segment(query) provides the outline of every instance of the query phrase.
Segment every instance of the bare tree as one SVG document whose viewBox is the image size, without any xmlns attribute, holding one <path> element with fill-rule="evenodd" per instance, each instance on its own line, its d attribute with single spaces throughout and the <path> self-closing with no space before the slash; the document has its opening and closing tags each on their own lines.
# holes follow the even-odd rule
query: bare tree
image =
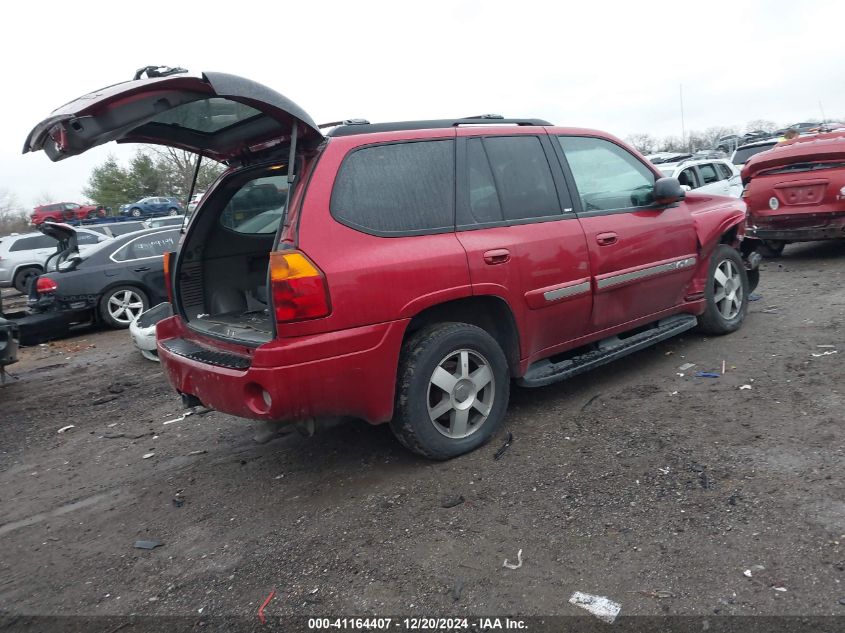
<svg viewBox="0 0 845 633">
<path fill-rule="evenodd" d="M 46 189 L 39 192 L 35 199 L 36 205 L 42 205 L 52 203 L 57 201 L 53 193 Z"/>
<path fill-rule="evenodd" d="M 643 154 L 649 154 L 654 153 L 655 149 L 657 146 L 658 142 L 656 138 L 646 133 L 636 133 L 628 136 L 625 140 L 636 149 Z"/>
<path fill-rule="evenodd" d="M 745 129 L 746 133 L 751 131 L 760 130 L 771 133 L 777 130 L 779 126 L 771 120 L 759 119 L 747 122 Z"/>
<path fill-rule="evenodd" d="M 169 147 L 152 146 L 147 149 L 154 159 L 164 179 L 168 192 L 159 195 L 176 195 L 187 205 L 187 199 L 190 190 L 199 156 L 191 152 Z M 225 166 L 210 159 L 203 159 L 197 179 L 195 191 L 202 192 L 221 174 Z"/>
<path fill-rule="evenodd" d="M 25 210 L 20 207 L 16 197 L 13 193 L 6 189 L 0 189 L 0 235 L 7 235 L 14 232 L 22 232 L 27 230 L 29 226 L 29 219 Z"/>
</svg>

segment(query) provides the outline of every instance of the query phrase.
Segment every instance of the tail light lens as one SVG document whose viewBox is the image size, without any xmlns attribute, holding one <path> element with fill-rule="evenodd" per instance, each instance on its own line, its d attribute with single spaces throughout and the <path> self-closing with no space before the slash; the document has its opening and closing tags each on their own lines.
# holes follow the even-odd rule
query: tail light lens
<svg viewBox="0 0 845 633">
<path fill-rule="evenodd" d="M 171 252 L 165 252 L 163 256 L 163 269 L 166 292 L 168 302 L 173 303 L 172 281 L 171 272 L 173 267 L 172 267 L 175 257 L 175 252 L 169 251 Z"/>
<path fill-rule="evenodd" d="M 52 293 L 56 291 L 58 287 L 57 283 L 53 279 L 43 276 L 39 276 L 36 282 L 36 289 L 39 294 L 47 294 Z"/>
<path fill-rule="evenodd" d="M 328 289 L 324 274 L 301 252 L 293 250 L 291 251 L 278 251 L 270 253 L 270 278 L 272 299 L 277 323 L 324 317 L 330 313 L 330 306 Z"/>
</svg>

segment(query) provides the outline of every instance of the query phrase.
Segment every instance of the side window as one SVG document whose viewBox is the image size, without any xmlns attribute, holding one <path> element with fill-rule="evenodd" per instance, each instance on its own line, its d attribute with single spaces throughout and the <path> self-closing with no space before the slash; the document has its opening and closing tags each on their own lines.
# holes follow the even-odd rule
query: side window
<svg viewBox="0 0 845 633">
<path fill-rule="evenodd" d="M 712 163 L 706 163 L 698 166 L 699 172 L 701 176 L 702 180 L 702 185 L 707 185 L 719 181 L 719 177 Z"/>
<path fill-rule="evenodd" d="M 503 217 L 501 205 L 490 165 L 482 144 L 482 138 L 472 138 L 467 141 L 467 199 L 461 207 L 460 216 L 464 215 L 463 210 L 467 209 L 469 217 L 459 217 L 458 225 L 481 224 L 502 221 Z"/>
<path fill-rule="evenodd" d="M 563 137 L 558 137 L 578 189 L 584 211 L 609 210 L 642 207 L 652 205 L 655 176 L 647 167 L 625 149 L 607 140 L 593 137 Z"/>
<path fill-rule="evenodd" d="M 46 235 L 38 235 L 32 237 L 24 238 L 16 240 L 9 249 L 9 252 L 42 249 L 51 248 L 55 248 L 57 243 L 55 239 Z"/>
<path fill-rule="evenodd" d="M 690 167 L 685 169 L 679 174 L 678 178 L 680 185 L 685 185 L 690 187 L 690 189 L 695 189 L 699 187 L 698 179 L 694 168 Z"/>
<path fill-rule="evenodd" d="M 112 254 L 111 258 L 115 261 L 121 262 L 153 257 L 161 257 L 166 252 L 176 249 L 178 236 L 178 232 L 167 232 L 163 233 L 158 233 L 137 238 L 129 242 Z"/>
<path fill-rule="evenodd" d="M 505 220 L 518 220 L 553 216 L 560 214 L 561 210 L 550 167 L 539 138 L 532 136 L 513 136 L 509 137 L 485 137 L 482 144 L 486 150 Z"/>
<path fill-rule="evenodd" d="M 714 163 L 720 175 L 720 180 L 730 179 L 733 175 L 732 171 L 726 164 L 722 163 Z"/>
<path fill-rule="evenodd" d="M 392 234 L 449 229 L 454 226 L 454 142 L 450 140 L 436 140 L 369 146 L 351 152 L 344 160 L 335 182 L 330 205 L 332 215 L 341 222 L 353 228 L 383 234 Z"/>
<path fill-rule="evenodd" d="M 80 205 L 73 203 L 67 203 L 64 205 L 66 210 L 75 210 L 81 207 L 80 206 Z"/>
</svg>

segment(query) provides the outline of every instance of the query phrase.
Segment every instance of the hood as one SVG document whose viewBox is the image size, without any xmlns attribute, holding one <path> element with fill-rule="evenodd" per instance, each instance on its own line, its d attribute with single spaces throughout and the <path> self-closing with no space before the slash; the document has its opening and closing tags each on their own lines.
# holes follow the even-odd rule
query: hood
<svg viewBox="0 0 845 633">
<path fill-rule="evenodd" d="M 85 95 L 60 107 L 33 128 L 25 141 L 23 153 L 43 150 L 53 162 L 79 154 L 106 142 L 156 144 L 187 150 L 219 161 L 242 160 L 270 151 L 289 142 L 293 126 L 297 124 L 298 144 L 305 147 L 317 145 L 324 137 L 309 115 L 291 100 L 259 83 L 230 74 L 207 72 L 198 77 L 185 74 L 171 74 L 167 76 L 133 80 L 107 87 Z"/>
</svg>

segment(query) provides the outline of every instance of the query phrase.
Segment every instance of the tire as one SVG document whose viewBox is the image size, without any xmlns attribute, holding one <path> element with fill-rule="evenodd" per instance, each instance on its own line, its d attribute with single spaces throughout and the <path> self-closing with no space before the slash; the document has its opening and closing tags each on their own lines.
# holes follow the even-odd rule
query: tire
<svg viewBox="0 0 845 633">
<path fill-rule="evenodd" d="M 503 423 L 509 396 L 510 378 L 507 360 L 499 344 L 483 329 L 464 323 L 443 323 L 427 327 L 415 333 L 404 343 L 400 357 L 395 408 L 391 428 L 398 440 L 411 451 L 433 460 L 445 460 L 474 450 L 489 440 Z M 450 386 L 450 390 L 437 385 L 436 381 Z"/>
<path fill-rule="evenodd" d="M 132 208 L 130 211 L 130 215 L 133 217 L 137 218 L 141 217 L 142 213 L 140 209 L 138 208 Z"/>
<path fill-rule="evenodd" d="M 777 258 L 781 256 L 787 242 L 780 240 L 764 240 L 759 246 L 758 250 L 765 258 Z"/>
<path fill-rule="evenodd" d="M 26 294 L 29 286 L 30 280 L 36 277 L 42 273 L 41 269 L 37 267 L 24 267 L 17 271 L 14 278 L 13 283 L 14 288 L 21 293 Z"/>
<path fill-rule="evenodd" d="M 705 288 L 706 310 L 698 318 L 699 328 L 706 333 L 719 335 L 731 333 L 739 329 L 747 312 L 749 289 L 749 281 L 739 251 L 721 243 L 712 254 L 708 270 L 707 284 Z"/>
<path fill-rule="evenodd" d="M 132 320 L 149 308 L 149 300 L 145 292 L 136 286 L 123 285 L 112 288 L 105 293 L 100 300 L 99 311 L 102 321 L 110 327 L 116 329 L 123 329 L 128 328 Z"/>
<path fill-rule="evenodd" d="M 88 212 L 86 217 L 90 220 L 97 219 L 98 215 L 98 213 L 96 210 L 92 210 Z"/>
<path fill-rule="evenodd" d="M 176 216 L 178 213 L 178 209 L 174 207 L 172 207 L 168 209 L 168 215 L 171 216 Z"/>
</svg>

